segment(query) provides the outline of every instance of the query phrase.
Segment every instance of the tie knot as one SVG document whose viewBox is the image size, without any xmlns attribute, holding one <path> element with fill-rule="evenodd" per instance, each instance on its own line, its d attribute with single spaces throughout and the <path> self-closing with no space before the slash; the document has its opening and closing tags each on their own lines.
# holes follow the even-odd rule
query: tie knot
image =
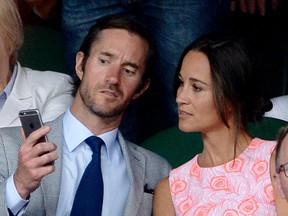
<svg viewBox="0 0 288 216">
<path fill-rule="evenodd" d="M 104 144 L 105 144 L 103 140 L 100 138 L 95 136 L 91 136 L 87 138 L 86 137 L 85 141 L 87 144 L 91 149 L 93 153 L 94 155 L 94 153 L 98 153 L 98 154 L 100 153 L 101 145 Z"/>
</svg>

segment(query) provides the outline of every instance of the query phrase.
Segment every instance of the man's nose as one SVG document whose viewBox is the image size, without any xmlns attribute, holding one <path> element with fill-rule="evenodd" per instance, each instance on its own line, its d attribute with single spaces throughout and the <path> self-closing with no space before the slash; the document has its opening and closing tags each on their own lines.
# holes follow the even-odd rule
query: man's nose
<svg viewBox="0 0 288 216">
<path fill-rule="evenodd" d="M 120 81 L 121 73 L 121 68 L 118 66 L 115 66 L 111 67 L 107 74 L 106 78 L 106 82 L 108 82 L 112 84 L 116 84 Z"/>
</svg>

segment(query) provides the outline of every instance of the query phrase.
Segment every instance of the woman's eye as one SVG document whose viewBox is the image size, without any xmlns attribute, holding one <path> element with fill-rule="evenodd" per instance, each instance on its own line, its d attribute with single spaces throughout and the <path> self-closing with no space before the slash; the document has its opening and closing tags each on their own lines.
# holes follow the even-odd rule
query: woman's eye
<svg viewBox="0 0 288 216">
<path fill-rule="evenodd" d="M 193 85 L 193 90 L 196 92 L 200 92 L 202 89 L 196 85 Z"/>
<path fill-rule="evenodd" d="M 183 86 L 184 84 L 184 83 L 181 77 L 178 77 L 178 81 L 177 79 L 176 83 L 177 81 L 179 86 Z"/>
</svg>

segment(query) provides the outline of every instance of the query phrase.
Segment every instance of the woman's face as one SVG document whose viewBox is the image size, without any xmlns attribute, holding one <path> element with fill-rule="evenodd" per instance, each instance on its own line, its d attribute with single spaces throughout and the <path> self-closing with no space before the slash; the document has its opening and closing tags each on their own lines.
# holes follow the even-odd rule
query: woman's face
<svg viewBox="0 0 288 216">
<path fill-rule="evenodd" d="M 177 97 L 176 101 L 178 105 L 179 127 L 182 131 L 187 132 L 202 132 L 206 133 L 212 130 L 212 131 L 216 129 L 223 124 L 218 115 L 216 109 L 213 98 L 213 91 L 212 84 L 209 61 L 205 54 L 201 52 L 189 51 L 183 60 L 179 77 L 180 81 L 180 85 L 177 92 Z"/>
</svg>

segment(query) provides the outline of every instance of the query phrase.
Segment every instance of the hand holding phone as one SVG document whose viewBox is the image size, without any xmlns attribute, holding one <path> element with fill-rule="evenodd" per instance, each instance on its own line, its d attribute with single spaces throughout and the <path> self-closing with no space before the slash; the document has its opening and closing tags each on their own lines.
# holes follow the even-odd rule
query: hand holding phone
<svg viewBox="0 0 288 216">
<path fill-rule="evenodd" d="M 55 171 L 54 161 L 58 158 L 57 147 L 55 144 L 48 142 L 46 135 L 43 136 L 43 134 L 47 134 L 51 129 L 47 127 L 42 129 L 43 124 L 41 118 L 39 111 L 36 109 L 29 110 L 22 110 L 19 112 L 19 116 L 22 126 L 26 138 L 20 147 L 18 154 L 18 165 L 15 171 L 14 176 L 14 182 L 17 190 L 20 196 L 25 199 L 35 190 L 41 185 L 42 178 L 47 175 Z M 36 130 L 35 136 L 28 136 Z M 37 131 L 39 128 L 41 128 L 39 131 Z"/>
<path fill-rule="evenodd" d="M 24 133 L 26 137 L 27 138 L 31 133 L 40 128 L 44 125 L 43 124 L 39 110 L 35 109 L 31 109 L 27 110 L 22 110 L 19 112 L 19 116 L 22 126 Z M 37 143 L 46 142 L 48 142 L 48 139 L 46 135 L 38 139 Z M 54 164 L 54 160 L 53 162 L 46 164 L 49 165 L 50 165 Z"/>
</svg>

